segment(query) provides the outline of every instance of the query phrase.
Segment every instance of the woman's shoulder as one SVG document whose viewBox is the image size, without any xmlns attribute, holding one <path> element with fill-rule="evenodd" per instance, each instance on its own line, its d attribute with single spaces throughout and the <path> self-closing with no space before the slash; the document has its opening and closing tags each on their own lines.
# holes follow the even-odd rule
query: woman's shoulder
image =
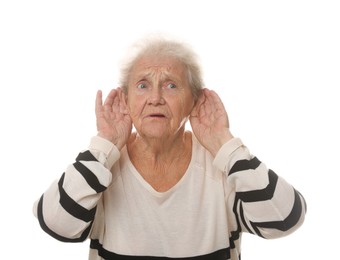
<svg viewBox="0 0 340 260">
<path fill-rule="evenodd" d="M 214 158 L 210 152 L 200 143 L 194 134 L 195 133 L 191 133 L 192 143 L 192 160 L 193 160 L 195 164 L 203 166 L 208 164 L 210 165 L 211 164 L 212 165 Z"/>
<path fill-rule="evenodd" d="M 192 168 L 190 168 L 196 172 L 196 173 L 201 172 L 205 177 L 203 178 L 207 178 L 212 179 L 220 183 L 223 177 L 223 175 L 217 168 L 213 166 L 213 162 L 214 158 L 210 152 L 202 145 L 200 143 L 193 133 L 192 134 L 192 162 L 191 160 Z"/>
</svg>

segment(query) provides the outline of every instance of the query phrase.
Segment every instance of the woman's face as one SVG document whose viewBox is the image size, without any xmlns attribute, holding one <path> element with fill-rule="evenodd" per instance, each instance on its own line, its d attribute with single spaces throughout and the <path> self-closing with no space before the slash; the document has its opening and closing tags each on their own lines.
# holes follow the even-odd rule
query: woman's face
<svg viewBox="0 0 340 260">
<path fill-rule="evenodd" d="M 128 84 L 127 103 L 128 109 L 134 125 L 137 131 L 141 136 L 149 138 L 168 138 L 175 135 L 179 130 L 183 130 L 189 115 L 194 105 L 194 99 L 188 81 L 185 68 L 183 64 L 177 60 L 173 58 L 141 57 L 134 65 L 131 72 Z"/>
</svg>

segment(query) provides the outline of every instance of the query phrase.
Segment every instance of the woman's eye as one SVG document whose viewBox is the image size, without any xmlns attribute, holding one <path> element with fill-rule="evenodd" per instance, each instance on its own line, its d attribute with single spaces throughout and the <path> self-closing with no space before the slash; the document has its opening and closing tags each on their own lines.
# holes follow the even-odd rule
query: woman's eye
<svg viewBox="0 0 340 260">
<path fill-rule="evenodd" d="M 167 88 L 172 89 L 176 88 L 176 85 L 172 83 L 169 83 L 167 86 Z"/>
<path fill-rule="evenodd" d="M 142 83 L 141 83 L 137 85 L 137 88 L 140 89 L 145 89 L 146 87 L 146 85 Z"/>
</svg>

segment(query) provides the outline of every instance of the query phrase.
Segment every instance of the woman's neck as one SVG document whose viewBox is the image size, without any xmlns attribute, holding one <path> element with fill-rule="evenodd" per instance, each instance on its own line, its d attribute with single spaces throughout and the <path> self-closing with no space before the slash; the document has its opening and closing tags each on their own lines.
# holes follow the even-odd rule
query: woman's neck
<svg viewBox="0 0 340 260">
<path fill-rule="evenodd" d="M 175 138 L 164 140 L 153 140 L 145 139 L 135 134 L 131 136 L 127 146 L 128 153 L 131 161 L 141 176 L 158 192 L 164 192 L 176 185 L 186 172 L 191 160 L 192 148 L 192 137 L 190 132 L 183 132 L 183 133 Z"/>
<path fill-rule="evenodd" d="M 183 155 L 187 150 L 188 140 L 191 145 L 191 133 L 183 130 L 170 138 L 147 138 L 139 136 L 137 133 L 132 134 L 129 141 L 127 145 L 128 152 L 130 157 L 134 158 L 138 157 L 151 162 L 161 162 L 172 161 L 177 158 Z"/>
</svg>

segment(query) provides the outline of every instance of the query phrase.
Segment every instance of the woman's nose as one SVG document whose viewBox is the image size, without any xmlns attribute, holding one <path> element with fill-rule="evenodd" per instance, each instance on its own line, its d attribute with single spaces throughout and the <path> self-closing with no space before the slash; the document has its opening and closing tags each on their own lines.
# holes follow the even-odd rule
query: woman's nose
<svg viewBox="0 0 340 260">
<path fill-rule="evenodd" d="M 149 104 L 157 105 L 162 104 L 164 104 L 164 101 L 162 89 L 159 87 L 156 87 L 152 88 L 152 90 L 150 94 L 149 100 Z"/>
</svg>

